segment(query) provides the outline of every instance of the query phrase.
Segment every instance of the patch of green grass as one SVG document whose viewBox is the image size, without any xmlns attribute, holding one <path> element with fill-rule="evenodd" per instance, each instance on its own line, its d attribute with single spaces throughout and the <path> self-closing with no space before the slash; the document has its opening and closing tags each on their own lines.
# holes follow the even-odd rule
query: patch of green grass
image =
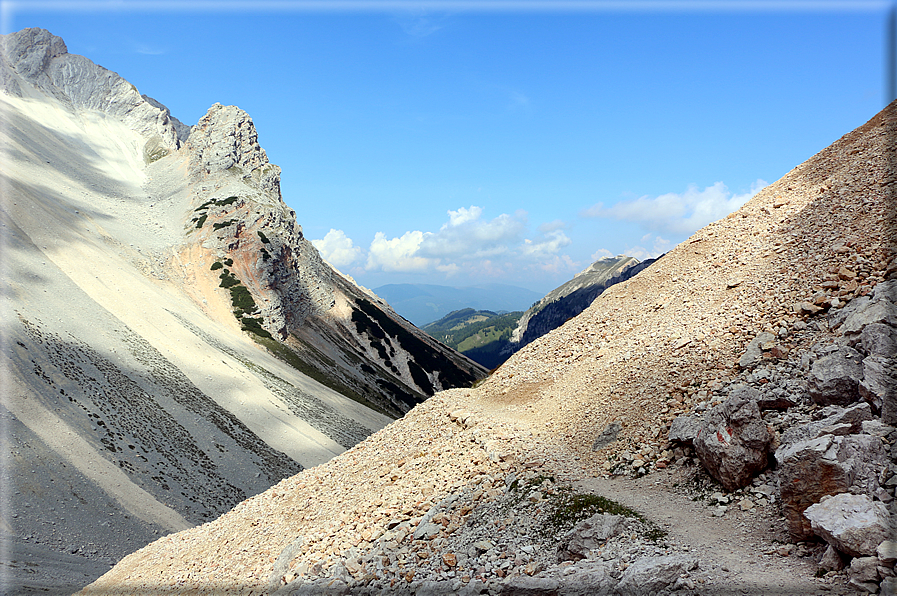
<svg viewBox="0 0 897 596">
<path fill-rule="evenodd" d="M 552 503 L 553 510 L 549 515 L 549 519 L 552 525 L 564 528 L 571 527 L 595 514 L 604 513 L 637 519 L 647 526 L 645 537 L 655 542 L 666 536 L 666 532 L 638 512 L 619 503 L 599 495 L 574 493 L 568 488 L 562 488 L 557 490 L 556 497 Z"/>
</svg>

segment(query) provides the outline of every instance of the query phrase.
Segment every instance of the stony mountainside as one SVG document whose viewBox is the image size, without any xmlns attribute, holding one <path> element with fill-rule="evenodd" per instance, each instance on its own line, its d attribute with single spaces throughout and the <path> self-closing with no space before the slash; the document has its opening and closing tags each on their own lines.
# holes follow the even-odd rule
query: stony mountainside
<svg viewBox="0 0 897 596">
<path fill-rule="evenodd" d="M 606 289 L 616 283 L 627 280 L 657 260 L 650 259 L 640 263 L 637 258 L 620 255 L 600 259 L 545 296 L 524 313 L 513 332 L 508 345 L 505 350 L 508 354 L 515 352 L 529 343 L 563 324 L 583 311 Z"/>
<path fill-rule="evenodd" d="M 384 304 L 323 263 L 279 195 L 279 169 L 268 161 L 249 116 L 237 108 L 216 105 L 192 128 L 179 123 L 160 103 L 139 93 L 128 81 L 82 57 L 68 54 L 63 40 L 39 28 L 0 37 L 0 68 L 2 231 L 3 399 L 0 416 L 5 483 L 2 540 L 5 555 L 0 576 L 26 581 L 32 590 L 78 588 L 108 569 L 112 562 L 162 534 L 209 521 L 280 480 L 343 452 L 438 390 L 472 384 L 486 370 L 414 328 Z"/>
<path fill-rule="evenodd" d="M 728 594 L 893 593 L 895 589 L 893 518 L 897 482 L 893 350 L 897 313 L 897 250 L 894 205 L 897 102 L 766 188 L 735 213 L 700 230 L 641 273 L 604 291 L 582 314 L 524 347 L 476 389 L 444 391 L 345 453 L 291 477 L 204 526 L 167 536 L 127 557 L 83 594 L 191 593 L 364 594 Z M 813 487 L 805 496 L 793 486 Z"/>
<path fill-rule="evenodd" d="M 286 343 L 293 355 L 334 389 L 363 400 L 392 415 L 401 415 L 437 390 L 468 385 L 485 375 L 482 367 L 438 343 L 394 313 L 387 303 L 362 289 L 326 264 L 296 222 L 296 214 L 281 200 L 279 184 L 280 169 L 268 161 L 250 117 L 237 107 L 215 104 L 193 128 L 186 145 L 193 212 L 188 236 L 225 286 L 231 284 L 232 301 L 242 327 Z M 254 299 L 250 308 L 239 307 L 237 290 L 245 287 Z"/>
</svg>

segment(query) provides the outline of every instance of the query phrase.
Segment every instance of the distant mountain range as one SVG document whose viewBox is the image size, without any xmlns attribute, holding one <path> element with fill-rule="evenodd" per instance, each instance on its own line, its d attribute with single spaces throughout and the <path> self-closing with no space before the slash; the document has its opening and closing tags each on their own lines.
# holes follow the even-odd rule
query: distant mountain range
<svg viewBox="0 0 897 596">
<path fill-rule="evenodd" d="M 608 287 L 629 279 L 653 263 L 657 259 L 649 259 L 640 263 L 637 258 L 620 255 L 598 260 L 531 306 L 524 312 L 515 311 L 509 313 L 465 308 L 453 311 L 440 319 L 420 327 L 436 339 L 489 369 L 497 368 L 514 353 L 529 343 L 563 324 L 583 311 Z M 395 303 L 394 298 L 388 298 L 390 303 Z"/>
<path fill-rule="evenodd" d="M 487 284 L 459 287 L 425 284 L 388 284 L 372 289 L 375 293 L 389 303 L 393 310 L 412 323 L 421 328 L 429 323 L 437 321 L 451 312 L 468 308 L 476 310 L 488 310 L 498 314 L 514 311 L 524 311 L 543 298 L 542 294 L 520 287 L 502 284 Z"/>
<path fill-rule="evenodd" d="M 487 368 L 492 369 L 497 367 L 508 358 L 503 352 L 523 313 L 519 311 L 501 314 L 490 311 L 478 310 L 467 308 L 450 313 L 444 317 L 423 327 L 423 330 L 444 344 L 457 350 Z"/>
</svg>

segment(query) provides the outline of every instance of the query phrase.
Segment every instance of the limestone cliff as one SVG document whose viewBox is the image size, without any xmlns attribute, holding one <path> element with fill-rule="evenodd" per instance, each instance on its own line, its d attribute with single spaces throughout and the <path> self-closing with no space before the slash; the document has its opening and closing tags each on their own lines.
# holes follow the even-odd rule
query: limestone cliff
<svg viewBox="0 0 897 596">
<path fill-rule="evenodd" d="M 244 329 L 282 341 L 308 366 L 342 392 L 353 395 L 397 416 L 438 390 L 469 385 L 485 375 L 485 369 L 435 341 L 393 312 L 389 306 L 331 268 L 303 234 L 295 213 L 280 199 L 280 168 L 270 163 L 258 142 L 258 135 L 250 116 L 238 107 L 215 104 L 193 129 L 185 147 L 189 157 L 189 175 L 192 191 L 191 216 L 187 226 L 190 241 L 203 247 L 210 271 L 213 266 L 223 285 L 245 286 L 253 299 L 251 309 L 240 306 L 234 297 L 234 310 Z"/>
</svg>

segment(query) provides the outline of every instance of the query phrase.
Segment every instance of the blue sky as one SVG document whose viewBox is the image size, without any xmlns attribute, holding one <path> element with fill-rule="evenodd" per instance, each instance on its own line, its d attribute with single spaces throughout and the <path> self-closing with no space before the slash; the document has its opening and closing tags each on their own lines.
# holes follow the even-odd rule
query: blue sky
<svg viewBox="0 0 897 596">
<path fill-rule="evenodd" d="M 367 2 L 320 3 L 2 2 L 3 32 L 41 26 L 62 37 L 70 50 L 118 73 L 167 107 L 182 121 L 193 125 L 214 102 L 238 105 L 252 116 L 270 160 L 283 168 L 282 192 L 306 234 L 330 261 L 365 286 L 410 282 L 461 285 L 499 281 L 546 293 L 601 256 L 624 253 L 643 258 L 668 250 L 705 224 L 725 216 L 757 191 L 876 114 L 887 102 L 885 38 L 890 2 L 540 2 L 439 3 Z"/>
</svg>

